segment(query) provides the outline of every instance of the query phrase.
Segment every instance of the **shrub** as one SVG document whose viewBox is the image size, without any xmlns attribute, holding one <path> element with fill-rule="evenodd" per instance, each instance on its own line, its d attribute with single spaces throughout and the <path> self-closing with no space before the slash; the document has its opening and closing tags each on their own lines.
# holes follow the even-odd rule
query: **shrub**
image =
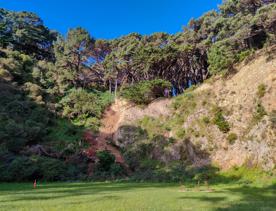
<svg viewBox="0 0 276 211">
<path fill-rule="evenodd" d="M 264 107 L 263 106 L 260 102 L 258 104 L 257 102 L 256 110 L 254 114 L 253 115 L 253 121 L 255 122 L 259 122 L 266 114 L 267 116 L 267 114 Z"/>
<path fill-rule="evenodd" d="M 151 103 L 154 100 L 160 97 L 164 97 L 164 91 L 167 87 L 170 90 L 171 86 L 170 82 L 159 79 L 156 80 L 148 81 L 143 81 L 138 83 L 134 85 L 128 86 L 122 89 L 120 94 L 122 97 L 127 99 L 134 103 L 142 105 Z"/>
<path fill-rule="evenodd" d="M 276 110 L 273 110 L 270 115 L 270 120 L 272 124 L 272 127 L 275 128 L 276 128 Z"/>
<path fill-rule="evenodd" d="M 176 136 L 181 139 L 183 139 L 185 137 L 186 133 L 185 129 L 181 128 L 183 129 L 179 129 L 176 133 Z"/>
<path fill-rule="evenodd" d="M 13 160 L 9 163 L 6 163 L 6 165 L 3 161 L 2 166 L 0 162 L 0 172 L 1 170 L 0 176 L 0 180 L 5 181 L 18 181 L 16 182 L 23 181 L 27 181 L 35 179 L 36 176 L 38 171 L 38 166 L 33 163 L 28 157 L 22 156 L 17 156 L 15 159 L 13 156 Z"/>
<path fill-rule="evenodd" d="M 237 54 L 236 56 L 236 60 L 239 62 L 241 62 L 245 59 L 252 54 L 252 50 L 247 50 L 243 51 Z"/>
<path fill-rule="evenodd" d="M 97 164 L 97 170 L 100 171 L 108 171 L 112 168 L 111 167 L 115 162 L 115 156 L 108 151 L 106 149 L 105 151 L 101 151 L 97 152 L 97 154 L 96 155 L 99 160 Z"/>
<path fill-rule="evenodd" d="M 100 123 L 99 119 L 100 119 L 103 112 L 107 106 L 111 103 L 113 99 L 109 93 L 104 93 L 96 91 L 92 92 L 86 90 L 79 88 L 81 89 L 71 89 L 69 92 L 60 102 L 63 108 L 63 117 L 69 117 L 72 121 L 73 119 L 76 125 L 82 126 L 89 127 L 95 130 L 99 129 L 98 128 Z"/>
<path fill-rule="evenodd" d="M 2 144 L 6 145 L 9 150 L 13 152 L 18 152 L 27 144 L 33 144 L 45 139 L 47 132 L 47 128 L 49 124 L 51 116 L 48 110 L 42 107 L 37 105 L 29 100 L 20 89 L 7 83 L 0 83 L 0 139 L 3 140 Z"/>
<path fill-rule="evenodd" d="M 208 59 L 210 72 L 213 74 L 216 74 L 225 70 L 230 71 L 234 63 L 243 61 L 247 57 L 252 54 L 253 50 L 248 49 L 248 50 L 239 51 L 232 43 L 231 41 L 220 41 L 222 42 L 218 42 L 211 47 L 208 52 Z"/>
<path fill-rule="evenodd" d="M 110 173 L 112 178 L 118 177 L 122 177 L 122 176 L 126 175 L 126 173 L 125 169 L 121 164 L 115 163 L 111 165 L 110 168 Z"/>
<path fill-rule="evenodd" d="M 93 176 L 92 178 L 99 180 L 112 179 L 113 179 L 125 176 L 126 174 L 125 168 L 120 164 L 119 163 L 115 163 L 115 156 L 108 151 L 106 150 L 104 151 L 98 151 L 96 155 L 99 160 L 98 161 L 94 169 Z"/>
<path fill-rule="evenodd" d="M 11 74 L 8 70 L 0 68 L 0 78 L 4 79 L 8 81 L 11 81 L 13 78 Z"/>
<path fill-rule="evenodd" d="M 258 97 L 260 98 L 264 97 L 266 90 L 266 86 L 264 84 L 260 84 L 258 87 L 257 94 Z"/>
<path fill-rule="evenodd" d="M 219 170 L 219 169 L 213 166 L 205 166 L 203 167 L 193 167 L 189 168 L 189 172 L 188 170 L 189 175 L 192 179 L 192 181 L 199 183 L 206 182 L 206 181 L 208 182 L 215 179 L 217 177 Z"/>
<path fill-rule="evenodd" d="M 51 143 L 52 141 L 52 146 L 57 148 L 59 150 L 64 150 L 65 147 L 69 144 L 76 144 L 80 142 L 83 134 L 83 128 L 78 127 L 72 124 L 69 120 L 63 119 L 57 119 L 51 127 L 49 127 L 49 132 L 47 136 L 47 141 L 48 139 Z"/>
<path fill-rule="evenodd" d="M 188 93 L 190 92 L 183 94 L 176 97 L 172 104 L 173 108 L 176 110 L 181 110 L 188 114 L 189 113 L 193 111 L 196 107 L 197 106 L 196 97 L 193 93 Z"/>
<path fill-rule="evenodd" d="M 209 124 L 210 122 L 210 121 L 209 117 L 206 116 L 202 118 L 202 120 L 205 124 Z"/>
<path fill-rule="evenodd" d="M 67 169 L 68 171 L 66 164 L 62 161 L 56 159 L 43 157 L 40 157 L 36 160 L 35 161 L 39 167 L 40 173 L 43 180 L 50 181 L 56 181 L 68 179 L 67 176 Z"/>
<path fill-rule="evenodd" d="M 68 180 L 79 179 L 83 173 L 87 171 L 87 166 L 82 164 L 72 163 L 68 163 L 58 159 L 40 156 L 32 156 L 30 157 L 17 155 L 7 152 L 0 151 L 0 181 L 16 182 L 28 181 L 32 181 L 35 179 L 50 181 Z"/>
<path fill-rule="evenodd" d="M 227 137 L 227 139 L 230 144 L 234 144 L 234 143 L 237 139 L 238 138 L 237 134 L 233 133 L 230 133 Z"/>
<path fill-rule="evenodd" d="M 221 42 L 214 45 L 209 49 L 208 54 L 208 62 L 210 66 L 209 67 L 211 73 L 214 74 L 221 72 L 221 71 L 229 69 L 233 64 L 235 61 L 235 55 L 234 51 L 230 45 L 226 43 L 221 43 Z"/>
<path fill-rule="evenodd" d="M 215 108 L 215 115 L 214 113 L 213 123 L 218 126 L 219 129 L 224 133 L 226 133 L 230 131 L 230 126 L 229 124 L 224 117 L 222 112 L 221 108 L 217 108 L 216 110 Z"/>
<path fill-rule="evenodd" d="M 24 147 L 27 142 L 27 140 L 23 138 L 17 137 L 9 137 L 6 141 L 6 146 L 8 150 L 12 152 L 17 153 Z"/>
</svg>

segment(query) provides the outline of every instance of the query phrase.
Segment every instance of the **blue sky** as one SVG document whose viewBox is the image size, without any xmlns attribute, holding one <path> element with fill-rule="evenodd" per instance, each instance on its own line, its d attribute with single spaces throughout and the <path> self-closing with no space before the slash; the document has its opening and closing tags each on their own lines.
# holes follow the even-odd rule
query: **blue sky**
<svg viewBox="0 0 276 211">
<path fill-rule="evenodd" d="M 44 21 L 45 25 L 62 33 L 65 35 L 69 28 L 73 28 L 79 26 L 86 28 L 90 32 L 93 37 L 109 39 L 114 38 L 134 32 L 145 34 L 150 34 L 154 32 L 160 32 L 175 33 L 181 31 L 183 25 L 186 25 L 190 18 L 199 16 L 211 9 L 217 9 L 217 5 L 223 0 L 0 0 L 0 7 L 3 8 L 16 11 L 29 11 L 34 12 L 40 16 Z"/>
</svg>

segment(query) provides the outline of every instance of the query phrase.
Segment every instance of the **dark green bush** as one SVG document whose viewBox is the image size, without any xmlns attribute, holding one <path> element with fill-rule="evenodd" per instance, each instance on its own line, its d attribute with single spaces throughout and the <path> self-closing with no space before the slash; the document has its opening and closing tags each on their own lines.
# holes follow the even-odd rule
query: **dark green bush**
<svg viewBox="0 0 276 211">
<path fill-rule="evenodd" d="M 126 171 L 124 167 L 121 164 L 115 163 L 111 165 L 110 168 L 110 173 L 112 178 L 116 178 L 125 176 L 126 175 Z"/>
<path fill-rule="evenodd" d="M 223 71 L 229 71 L 235 63 L 240 62 L 241 62 L 245 59 L 252 54 L 253 50 L 249 49 L 245 50 L 241 50 L 237 49 L 234 45 L 227 42 L 217 42 L 219 43 L 215 44 L 209 49 L 208 54 L 209 69 L 212 74 L 216 74 Z"/>
<path fill-rule="evenodd" d="M 224 133 L 226 133 L 230 131 L 230 126 L 229 124 L 224 117 L 222 112 L 221 108 L 216 108 L 214 112 L 215 112 L 214 114 L 213 123 L 218 126 L 219 129 Z"/>
<path fill-rule="evenodd" d="M 9 137 L 6 141 L 6 146 L 8 150 L 12 152 L 17 153 L 21 150 L 22 150 L 25 145 L 26 145 L 27 141 L 26 139 L 18 137 Z"/>
<path fill-rule="evenodd" d="M 55 149 L 59 151 L 63 151 L 67 149 L 69 144 L 71 147 L 73 144 L 74 148 L 74 152 L 78 151 L 75 149 L 82 147 L 84 147 L 84 143 L 81 141 L 84 129 L 80 127 L 73 125 L 71 121 L 66 119 L 58 119 L 49 128 L 49 132 L 46 138 L 48 142 L 51 142 L 51 144 Z"/>
<path fill-rule="evenodd" d="M 4 159 L 0 161 L 0 181 L 8 181 L 12 182 L 17 181 L 17 182 L 26 181 L 32 181 L 36 179 L 39 180 L 51 181 L 68 180 L 72 180 L 79 179 L 81 175 L 85 173 L 79 166 L 81 165 L 69 163 L 65 163 L 64 161 L 53 158 L 46 157 L 40 156 L 33 156 L 29 157 L 25 156 L 16 156 L 12 154 L 6 154 Z M 0 158 L 2 158 L 4 154 L 0 154 Z"/>
<path fill-rule="evenodd" d="M 8 160 L 4 161 L 4 159 L 0 165 L 0 180 L 3 181 L 15 182 L 15 181 L 19 182 L 20 181 L 27 181 L 34 180 L 38 174 L 39 170 L 38 166 L 34 164 L 34 163 L 30 158 L 23 156 L 16 156 L 18 157 L 11 156 L 12 159 L 9 163 Z"/>
<path fill-rule="evenodd" d="M 152 102 L 154 100 L 160 97 L 164 97 L 164 91 L 167 87 L 170 90 L 171 86 L 170 82 L 159 79 L 155 79 L 157 80 L 148 81 L 144 81 L 137 83 L 138 84 L 128 86 L 122 89 L 120 93 L 121 96 L 137 104 L 148 104 Z"/>
<path fill-rule="evenodd" d="M 53 158 L 45 157 L 34 157 L 33 160 L 39 168 L 39 174 L 41 179 L 47 181 L 71 180 L 79 179 L 82 174 L 84 174 L 84 170 L 87 171 L 87 165 L 85 169 L 83 169 L 82 168 L 82 164 L 76 163 L 65 162 L 65 161 Z"/>
<path fill-rule="evenodd" d="M 233 133 L 230 133 L 227 137 L 228 142 L 231 144 L 232 144 L 236 141 L 238 137 L 237 134 Z"/>
<path fill-rule="evenodd" d="M 109 93 L 96 92 L 92 92 L 81 88 L 79 89 L 71 89 L 65 97 L 64 96 L 60 102 L 61 106 L 62 104 L 63 114 L 64 117 L 68 117 L 72 120 L 74 120 L 75 124 L 82 126 L 89 127 L 95 130 L 97 130 L 99 126 L 101 116 L 106 107 L 111 103 L 113 99 Z"/>
<path fill-rule="evenodd" d="M 191 180 L 191 178 L 187 170 L 186 166 L 181 165 L 179 162 L 174 162 L 172 163 L 168 166 L 161 165 L 160 162 L 148 162 L 149 166 L 142 169 L 137 169 L 134 173 L 131 178 L 132 179 L 136 181 L 143 181 L 164 182 L 180 182 L 184 181 Z"/>
<path fill-rule="evenodd" d="M 42 157 L 40 157 L 35 159 L 36 165 L 40 166 L 39 167 L 40 174 L 42 179 L 48 181 L 56 181 L 63 180 L 70 178 L 70 177 L 67 178 L 68 174 L 67 175 L 68 166 L 66 166 L 65 162 L 61 161 L 57 159 Z"/>
<path fill-rule="evenodd" d="M 202 118 L 202 120 L 205 124 L 209 124 L 210 122 L 210 121 L 209 117 L 206 116 Z"/>
<path fill-rule="evenodd" d="M 214 74 L 218 73 L 231 67 L 231 65 L 233 65 L 235 61 L 235 52 L 231 46 L 227 43 L 217 43 L 210 48 L 208 52 L 208 56 L 209 68 L 211 73 Z"/>
<path fill-rule="evenodd" d="M 267 115 L 267 112 L 266 112 L 264 107 L 263 106 L 260 102 L 258 102 L 256 108 L 255 113 L 253 115 L 253 121 L 257 123 L 266 115 Z"/>
<path fill-rule="evenodd" d="M 48 110 L 44 108 L 39 106 L 32 102 L 16 87 L 0 81 L 0 120 L 0 135 L 3 142 L 7 147 L 11 151 L 15 152 L 19 152 L 26 144 L 34 144 L 44 139 L 47 133 L 47 129 L 51 115 Z"/>
<path fill-rule="evenodd" d="M 105 151 L 101 151 L 97 152 L 97 154 L 96 155 L 99 160 L 97 164 L 97 170 L 102 171 L 108 171 L 112 168 L 111 167 L 115 162 L 115 156 L 108 151 L 107 150 Z"/>
<path fill-rule="evenodd" d="M 118 178 L 122 177 L 126 175 L 126 171 L 124 167 L 120 164 L 119 163 L 115 163 L 115 156 L 108 151 L 106 150 L 104 151 L 98 151 L 96 155 L 99 160 L 98 161 L 95 166 L 92 178 L 99 180 L 112 179 Z"/>
<path fill-rule="evenodd" d="M 266 86 L 264 84 L 260 84 L 258 87 L 257 94 L 258 97 L 260 98 L 264 97 L 264 96 L 266 92 Z"/>
</svg>

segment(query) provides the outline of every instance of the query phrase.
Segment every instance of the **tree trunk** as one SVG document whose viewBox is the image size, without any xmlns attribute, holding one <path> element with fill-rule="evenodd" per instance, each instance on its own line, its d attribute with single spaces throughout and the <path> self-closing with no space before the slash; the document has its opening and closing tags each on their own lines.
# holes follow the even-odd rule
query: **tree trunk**
<svg viewBox="0 0 276 211">
<path fill-rule="evenodd" d="M 116 77 L 115 84 L 115 90 L 114 95 L 116 100 L 117 94 L 118 81 Z"/>
</svg>

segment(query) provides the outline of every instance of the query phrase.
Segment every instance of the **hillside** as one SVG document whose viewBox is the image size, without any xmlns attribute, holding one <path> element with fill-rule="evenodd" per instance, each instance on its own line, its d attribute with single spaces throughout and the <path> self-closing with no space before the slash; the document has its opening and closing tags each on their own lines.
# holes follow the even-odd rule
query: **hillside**
<svg viewBox="0 0 276 211">
<path fill-rule="evenodd" d="M 184 160 L 194 166 L 200 167 L 214 165 L 225 170 L 237 167 L 261 168 L 267 171 L 274 170 L 276 162 L 276 144 L 275 121 L 276 99 L 275 91 L 276 85 L 276 69 L 275 46 L 270 49 L 259 51 L 246 61 L 235 66 L 237 72 L 225 78 L 221 77 L 215 77 L 193 89 L 174 99 L 162 99 L 152 103 L 145 107 L 136 106 L 121 99 L 117 100 L 112 107 L 115 113 L 120 116 L 113 129 L 113 141 L 124 151 L 126 156 L 130 153 L 137 154 L 138 158 L 128 157 L 129 164 L 136 168 L 141 167 L 159 171 L 161 166 L 171 168 L 172 162 L 179 162 L 184 151 L 186 152 Z M 221 122 L 214 121 L 218 114 L 223 116 Z M 145 165 L 146 159 L 149 163 Z M 159 141 L 154 142 L 155 138 Z"/>
<path fill-rule="evenodd" d="M 148 35 L 133 33 L 109 40 L 95 38 L 83 27 L 70 28 L 65 36 L 47 27 L 39 16 L 31 12 L 22 11 L 16 12 L 0 8 L 0 181 L 15 182 L 41 180 L 48 181 L 129 179 L 138 180 L 181 181 L 188 179 L 194 182 L 218 177 L 222 170 L 249 168 L 258 171 L 272 173 L 275 169 L 275 80 L 276 6 L 275 0 L 224 0 L 218 9 L 207 12 L 197 19 L 192 18 L 180 33 L 172 34 L 158 32 Z"/>
</svg>

